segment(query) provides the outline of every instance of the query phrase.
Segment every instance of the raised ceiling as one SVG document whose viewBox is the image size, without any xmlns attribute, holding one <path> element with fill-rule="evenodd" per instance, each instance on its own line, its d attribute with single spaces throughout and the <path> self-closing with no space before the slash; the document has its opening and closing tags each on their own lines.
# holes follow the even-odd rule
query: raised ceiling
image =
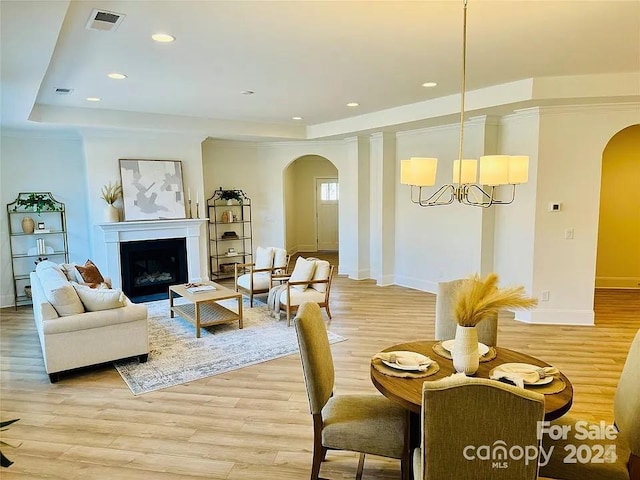
<svg viewBox="0 0 640 480">
<path fill-rule="evenodd" d="M 460 92 L 462 1 L 74 1 L 31 2 L 2 0 L 2 127 L 48 126 L 71 127 L 136 127 L 197 130 L 208 136 L 232 138 L 314 138 L 395 125 L 454 113 Z M 490 108 L 501 103 L 487 98 L 533 85 L 521 82 L 540 78 L 608 75 L 638 74 L 640 70 L 640 1 L 508 1 L 468 0 L 468 90 L 477 90 L 476 102 Z M 94 8 L 126 15 L 115 32 L 102 32 L 84 28 Z M 154 42 L 150 36 L 157 32 L 171 33 L 177 40 L 167 45 Z M 106 78 L 109 72 L 125 72 L 127 79 L 118 81 Z M 57 95 L 56 88 L 72 88 L 70 95 Z M 427 80 L 439 83 L 434 89 L 420 86 Z M 518 98 L 502 104 L 526 107 Z M 632 76 L 624 77 L 632 82 L 630 99 L 636 101 Z M 86 101 L 89 96 L 102 98 L 99 103 Z M 535 96 L 533 87 L 521 100 Z M 437 110 L 449 98 L 451 106 Z M 244 90 L 256 92 L 252 95 L 241 95 Z M 346 107 L 353 100 L 361 106 Z"/>
</svg>

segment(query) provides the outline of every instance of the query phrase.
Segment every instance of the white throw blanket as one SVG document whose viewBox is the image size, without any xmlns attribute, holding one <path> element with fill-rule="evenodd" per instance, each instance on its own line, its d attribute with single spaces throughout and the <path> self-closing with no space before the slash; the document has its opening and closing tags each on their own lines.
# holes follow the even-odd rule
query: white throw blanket
<svg viewBox="0 0 640 480">
<path fill-rule="evenodd" d="M 272 287 L 269 292 L 267 302 L 267 306 L 269 311 L 273 314 L 274 318 L 280 318 L 280 298 L 283 291 L 286 291 L 287 287 L 286 283 L 281 285 Z"/>
</svg>

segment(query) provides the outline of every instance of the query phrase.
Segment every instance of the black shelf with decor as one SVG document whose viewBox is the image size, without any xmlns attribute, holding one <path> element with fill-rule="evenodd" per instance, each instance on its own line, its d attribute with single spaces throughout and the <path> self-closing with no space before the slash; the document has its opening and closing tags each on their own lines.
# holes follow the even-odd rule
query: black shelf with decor
<svg viewBox="0 0 640 480">
<path fill-rule="evenodd" d="M 207 201 L 207 215 L 209 219 L 208 229 L 209 239 L 209 257 L 211 277 L 213 281 L 234 277 L 235 264 L 252 263 L 252 230 L 251 201 L 241 189 L 224 189 L 220 187 Z"/>
<path fill-rule="evenodd" d="M 68 263 L 69 258 L 65 204 L 56 200 L 50 192 L 21 192 L 15 200 L 7 205 L 8 229 L 10 244 L 12 276 L 13 280 L 15 307 L 31 304 L 30 280 L 29 273 L 35 269 L 35 265 L 45 259 L 60 263 Z"/>
</svg>

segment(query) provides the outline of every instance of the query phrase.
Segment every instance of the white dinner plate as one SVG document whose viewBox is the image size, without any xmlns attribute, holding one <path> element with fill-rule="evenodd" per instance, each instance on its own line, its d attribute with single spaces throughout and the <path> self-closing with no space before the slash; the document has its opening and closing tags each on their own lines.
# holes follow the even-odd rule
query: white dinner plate
<svg viewBox="0 0 640 480">
<path fill-rule="evenodd" d="M 453 350 L 455 340 L 453 339 L 450 340 L 442 341 L 441 346 L 446 350 L 451 353 Z M 489 347 L 484 344 L 479 342 L 478 347 L 479 355 L 482 356 L 486 355 L 489 351 Z"/>
<path fill-rule="evenodd" d="M 532 383 L 525 383 L 526 386 L 539 386 L 546 385 L 550 383 L 554 380 L 554 376 L 545 376 L 547 377 L 541 379 L 536 382 Z"/>
<path fill-rule="evenodd" d="M 529 383 L 525 382 L 525 386 L 541 386 L 546 385 L 550 383 L 554 380 L 554 376 L 550 375 L 542 378 L 537 381 L 533 383 Z M 539 368 L 543 368 L 538 366 L 524 363 L 507 363 L 500 366 L 509 365 L 525 367 L 529 367 L 534 369 Z"/>
<path fill-rule="evenodd" d="M 400 370 L 409 371 L 419 371 L 424 370 L 430 366 L 432 362 L 430 358 L 416 352 L 409 352 L 412 354 L 417 356 L 419 360 L 426 363 L 422 365 L 416 366 L 400 365 L 394 362 L 387 361 L 385 360 L 381 360 L 384 364 L 392 368 Z M 396 353 L 394 352 L 387 352 L 390 353 Z"/>
</svg>

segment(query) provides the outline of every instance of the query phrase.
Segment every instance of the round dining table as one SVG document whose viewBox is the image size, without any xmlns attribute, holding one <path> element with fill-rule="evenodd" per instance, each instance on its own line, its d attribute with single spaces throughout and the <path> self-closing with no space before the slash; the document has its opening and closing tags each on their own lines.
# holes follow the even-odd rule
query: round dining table
<svg viewBox="0 0 640 480">
<path fill-rule="evenodd" d="M 422 386 L 424 382 L 442 379 L 456 373 L 452 360 L 443 357 L 435 353 L 432 348 L 439 341 L 431 340 L 424 340 L 399 344 L 387 348 L 382 351 L 412 351 L 428 356 L 437 362 L 440 367 L 439 371 L 430 376 L 418 378 L 403 378 L 386 375 L 377 370 L 372 363 L 370 369 L 371 378 L 374 385 L 384 396 L 398 403 L 411 412 L 420 414 L 422 402 Z M 500 347 L 494 347 L 497 354 L 492 360 L 480 362 L 478 370 L 474 376 L 478 378 L 489 378 L 489 374 L 492 369 L 504 363 L 525 363 L 545 367 L 551 366 L 543 361 L 532 356 L 512 350 Z M 571 408 L 573 396 L 573 389 L 571 383 L 561 372 L 558 377 L 563 380 L 566 386 L 563 390 L 558 393 L 544 395 L 545 403 L 545 420 L 553 420 L 562 416 Z"/>
</svg>

